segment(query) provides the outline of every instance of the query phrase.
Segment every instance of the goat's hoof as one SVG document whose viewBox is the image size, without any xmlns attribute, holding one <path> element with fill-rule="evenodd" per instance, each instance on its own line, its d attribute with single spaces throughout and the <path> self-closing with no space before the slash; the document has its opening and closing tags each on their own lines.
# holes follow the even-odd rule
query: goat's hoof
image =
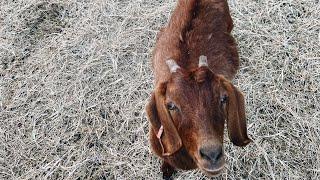
<svg viewBox="0 0 320 180">
<path fill-rule="evenodd" d="M 164 161 L 161 167 L 161 170 L 163 174 L 163 179 L 166 180 L 173 180 L 172 175 L 176 172 L 174 168 L 169 164 L 165 162 Z"/>
</svg>

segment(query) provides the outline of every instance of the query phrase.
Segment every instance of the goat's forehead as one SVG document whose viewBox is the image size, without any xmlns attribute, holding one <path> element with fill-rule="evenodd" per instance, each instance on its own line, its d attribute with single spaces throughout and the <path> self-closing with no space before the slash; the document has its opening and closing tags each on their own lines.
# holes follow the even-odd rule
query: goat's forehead
<svg viewBox="0 0 320 180">
<path fill-rule="evenodd" d="M 173 92 L 180 91 L 188 90 L 192 89 L 197 88 L 197 85 L 193 80 L 185 78 L 176 78 L 172 79 L 168 84 L 168 88 L 169 92 L 175 93 Z"/>
<path fill-rule="evenodd" d="M 172 99 L 174 99 L 186 101 L 191 101 L 195 99 L 198 99 L 203 96 L 210 99 L 210 97 L 214 97 L 220 94 L 222 89 L 220 78 L 218 77 L 213 76 L 214 78 L 203 80 L 205 81 L 199 82 L 196 79 L 183 77 L 179 76 L 181 77 L 175 77 L 170 80 L 167 87 L 167 95 Z"/>
<path fill-rule="evenodd" d="M 187 81 L 172 81 L 167 87 L 167 94 L 170 96 L 179 97 L 189 99 L 193 97 L 197 97 L 202 96 L 200 95 L 205 93 L 203 92 L 208 92 L 208 93 L 212 91 L 211 84 L 211 82 L 198 83 L 194 80 L 191 80 Z"/>
</svg>

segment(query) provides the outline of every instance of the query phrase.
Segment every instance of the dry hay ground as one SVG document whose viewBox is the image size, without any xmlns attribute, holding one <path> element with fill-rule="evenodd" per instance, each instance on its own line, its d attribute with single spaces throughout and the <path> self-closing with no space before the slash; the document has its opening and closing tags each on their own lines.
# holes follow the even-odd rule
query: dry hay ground
<svg viewBox="0 0 320 180">
<path fill-rule="evenodd" d="M 62 1 L 26 0 L 1 0 L 0 5 L 0 173 L 0 179 L 160 179 L 160 161 L 150 153 L 147 139 L 148 123 L 145 116 L 144 107 L 153 88 L 150 58 L 157 31 L 166 24 L 175 5 L 175 0 L 164 1 L 160 0 L 66 0 Z M 241 60 L 241 69 L 234 83 L 245 93 L 249 132 L 254 141 L 246 148 L 234 147 L 226 137 L 227 166 L 226 171 L 220 178 L 227 179 L 255 178 L 270 179 L 320 179 L 320 85 L 320 0 L 283 1 L 275 0 L 228 0 L 235 25 L 233 33 L 238 43 Z M 203 174 L 198 171 L 179 172 L 174 177 L 178 179 L 204 179 Z"/>
</svg>

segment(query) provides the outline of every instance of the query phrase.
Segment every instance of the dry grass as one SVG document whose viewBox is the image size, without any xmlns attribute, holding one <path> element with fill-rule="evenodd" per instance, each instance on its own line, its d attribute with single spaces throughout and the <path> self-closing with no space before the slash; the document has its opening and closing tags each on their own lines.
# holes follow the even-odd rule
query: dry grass
<svg viewBox="0 0 320 180">
<path fill-rule="evenodd" d="M 0 179 L 160 179 L 160 161 L 150 153 L 147 137 L 148 125 L 144 111 L 146 100 L 153 88 L 152 81 L 153 77 L 150 67 L 150 56 L 158 29 L 166 24 L 176 1 L 148 0 L 80 0 L 45 1 L 41 0 L 1 0 L 0 6 Z M 228 164 L 225 173 L 219 178 L 228 179 L 255 178 L 272 179 L 320 179 L 320 4 L 318 0 L 285 1 L 271 0 L 228 0 L 235 25 L 233 33 L 239 45 L 242 67 L 234 83 L 246 93 L 247 111 L 250 135 L 255 142 L 245 148 L 236 148 L 227 139 L 226 146 Z M 204 175 L 198 171 L 180 172 L 176 174 L 175 179 L 203 179 Z"/>
</svg>

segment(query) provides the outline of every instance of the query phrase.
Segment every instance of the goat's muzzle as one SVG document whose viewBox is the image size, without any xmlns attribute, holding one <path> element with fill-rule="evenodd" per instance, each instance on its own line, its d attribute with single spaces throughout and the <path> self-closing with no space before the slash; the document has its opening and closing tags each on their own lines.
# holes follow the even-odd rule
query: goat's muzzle
<svg viewBox="0 0 320 180">
<path fill-rule="evenodd" d="M 199 148 L 199 156 L 198 163 L 197 163 L 199 168 L 205 173 L 210 176 L 216 176 L 220 174 L 224 168 L 225 162 L 224 152 L 222 146 L 222 145 L 209 145 Z"/>
</svg>

